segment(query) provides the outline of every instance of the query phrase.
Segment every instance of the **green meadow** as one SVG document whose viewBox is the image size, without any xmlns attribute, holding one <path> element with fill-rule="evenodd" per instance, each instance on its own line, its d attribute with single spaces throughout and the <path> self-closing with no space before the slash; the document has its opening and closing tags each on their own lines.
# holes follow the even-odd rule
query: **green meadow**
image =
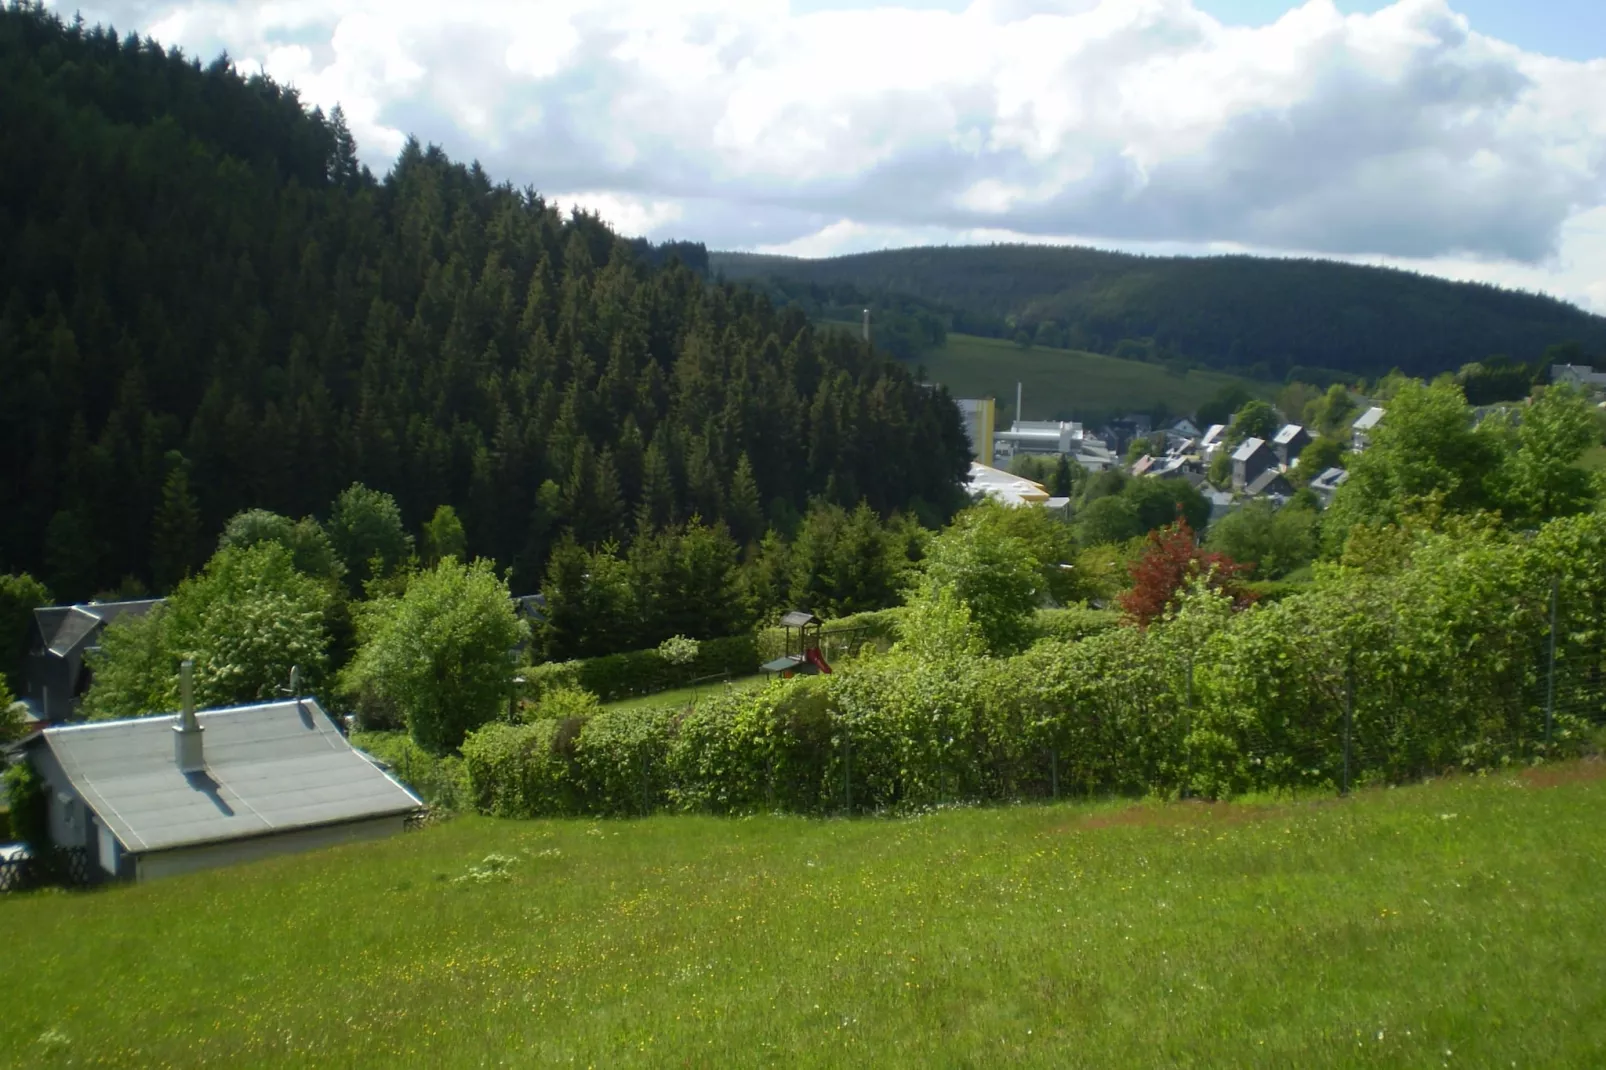
<svg viewBox="0 0 1606 1070">
<path fill-rule="evenodd" d="M 1606 1058 L 1606 781 L 1598 761 L 1329 798 L 1214 805 L 1105 803 L 946 810 L 895 818 L 820 820 L 778 817 L 513 822 L 465 817 L 377 843 L 92 893 L 39 893 L 0 900 L 11 982 L 0 1026 L 0 1052 L 16 1066 L 325 1065 L 1280 1067 L 1595 1066 Z"/>
<path fill-rule="evenodd" d="M 1227 384 L 1241 383 L 1252 395 L 1269 398 L 1277 387 L 1217 372 L 1194 370 L 1178 375 L 1157 364 L 1078 351 L 1039 347 L 1023 349 L 1008 341 L 961 334 L 949 334 L 945 347 L 919 358 L 929 381 L 945 384 L 955 397 L 996 397 L 1001 408 L 1013 409 L 1017 382 L 1022 383 L 1026 419 L 1068 418 L 1094 420 L 1135 411 L 1150 411 L 1160 402 L 1179 416 L 1192 413 Z"/>
</svg>

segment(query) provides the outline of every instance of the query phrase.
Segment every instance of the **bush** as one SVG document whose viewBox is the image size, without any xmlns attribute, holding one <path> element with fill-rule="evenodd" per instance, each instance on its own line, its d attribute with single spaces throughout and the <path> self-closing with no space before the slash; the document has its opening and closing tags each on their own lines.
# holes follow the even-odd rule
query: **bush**
<svg viewBox="0 0 1606 1070">
<path fill-rule="evenodd" d="M 430 805 L 448 811 L 460 811 L 473 809 L 464 761 L 455 755 L 436 756 L 421 747 L 404 731 L 387 732 L 354 732 L 350 738 L 352 746 L 384 762 L 394 777 L 401 780 Z"/>
<path fill-rule="evenodd" d="M 603 702 L 653 693 L 687 685 L 693 680 L 722 673 L 744 676 L 755 673 L 760 665 L 757 640 L 751 635 L 699 641 L 693 661 L 678 664 L 665 659 L 658 649 L 635 651 L 566 662 L 547 663 L 522 670 L 528 696 L 536 699 L 547 690 L 563 687 L 577 688 L 592 692 Z"/>
<path fill-rule="evenodd" d="M 43 858 L 50 847 L 46 783 L 29 761 L 23 761 L 5 770 L 4 777 L 9 813 L 10 835 L 27 845 L 35 858 Z"/>
<path fill-rule="evenodd" d="M 1039 639 L 1049 639 L 1065 642 L 1075 642 L 1114 629 L 1120 625 L 1120 613 L 1114 610 L 1095 609 L 1084 604 L 1057 609 L 1047 609 L 1039 610 L 1036 617 L 1036 631 Z"/>
<path fill-rule="evenodd" d="M 580 688 L 566 685 L 545 690 L 531 707 L 527 707 L 523 721 L 542 720 L 560 721 L 572 718 L 586 719 L 597 713 L 601 709 L 596 695 Z"/>
</svg>

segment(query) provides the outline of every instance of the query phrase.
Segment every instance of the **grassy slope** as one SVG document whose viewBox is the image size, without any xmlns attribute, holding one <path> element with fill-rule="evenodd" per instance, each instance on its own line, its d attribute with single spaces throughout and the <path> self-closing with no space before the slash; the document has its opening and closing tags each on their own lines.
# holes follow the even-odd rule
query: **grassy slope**
<svg viewBox="0 0 1606 1070">
<path fill-rule="evenodd" d="M 1085 418 L 1151 410 L 1156 402 L 1164 402 L 1176 415 L 1191 414 L 1225 384 L 1240 381 L 1253 394 L 1269 398 L 1276 388 L 1216 372 L 1192 371 L 1180 377 L 1157 365 L 1076 351 L 1036 347 L 1024 350 L 1010 342 L 954 333 L 944 348 L 921 359 L 930 380 L 947 385 L 955 397 L 996 397 L 1001 404 L 1013 409 L 1016 381 L 1022 382 L 1028 419 Z"/>
<path fill-rule="evenodd" d="M 606 708 L 615 709 L 650 708 L 693 705 L 700 699 L 705 699 L 729 689 L 746 690 L 762 686 L 769 678 L 759 674 L 727 680 L 714 680 L 702 684 L 618 700 L 603 704 Z"/>
<path fill-rule="evenodd" d="M 291 1064 L 354 1065 L 676 1065 L 1075 1066 L 1600 1065 L 1606 1053 L 1606 883 L 1606 785 L 1596 764 L 1545 771 L 1552 784 L 1506 775 L 1277 806 L 1051 806 L 945 812 L 898 820 L 656 818 L 631 822 L 461 820 L 387 841 L 90 895 L 37 895 L 0 901 L 13 977 L 0 1027 L 0 1049 L 20 1065 Z M 505 883 L 455 884 L 449 881 L 495 850 L 518 859 Z"/>
</svg>

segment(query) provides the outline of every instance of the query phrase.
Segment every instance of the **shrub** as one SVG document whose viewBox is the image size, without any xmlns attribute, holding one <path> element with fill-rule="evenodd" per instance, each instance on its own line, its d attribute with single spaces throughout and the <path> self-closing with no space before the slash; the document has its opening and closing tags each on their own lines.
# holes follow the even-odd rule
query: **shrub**
<svg viewBox="0 0 1606 1070">
<path fill-rule="evenodd" d="M 1039 610 L 1036 616 L 1036 633 L 1040 639 L 1050 639 L 1062 642 L 1075 642 L 1103 632 L 1112 630 L 1120 625 L 1120 614 L 1113 610 L 1096 609 L 1084 604 L 1057 609 Z"/>
<path fill-rule="evenodd" d="M 602 703 L 637 695 L 650 694 L 689 684 L 693 679 L 724 673 L 746 676 L 756 672 L 760 663 L 757 640 L 752 634 L 697 642 L 696 657 L 689 662 L 677 664 L 664 658 L 658 649 L 635 651 L 566 662 L 547 663 L 522 670 L 528 695 L 536 699 L 547 690 L 562 687 L 578 688 L 592 692 Z"/>
<path fill-rule="evenodd" d="M 577 687 L 565 685 L 545 690 L 532 706 L 528 708 L 523 719 L 527 721 L 540 720 L 560 721 L 573 718 L 583 720 L 595 715 L 601 709 L 596 695 Z"/>
<path fill-rule="evenodd" d="M 352 745 L 385 763 L 394 777 L 401 780 L 430 805 L 450 812 L 473 809 L 464 761 L 456 755 L 437 756 L 422 748 L 404 731 L 354 732 L 351 737 Z"/>
</svg>

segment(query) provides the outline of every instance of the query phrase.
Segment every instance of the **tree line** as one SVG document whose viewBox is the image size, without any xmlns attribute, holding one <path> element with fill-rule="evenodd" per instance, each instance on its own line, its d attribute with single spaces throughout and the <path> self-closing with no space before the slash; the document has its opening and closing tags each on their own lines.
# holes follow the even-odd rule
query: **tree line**
<svg viewBox="0 0 1606 1070">
<path fill-rule="evenodd" d="M 712 269 L 732 279 L 766 280 L 762 285 L 785 288 L 849 286 L 868 296 L 921 302 L 944 309 L 947 330 L 1145 359 L 1170 365 L 1210 367 L 1269 381 L 1303 380 L 1317 384 L 1380 377 L 1395 369 L 1420 378 L 1455 371 L 1469 360 L 1495 356 L 1531 365 L 1553 345 L 1577 342 L 1579 355 L 1606 355 L 1606 319 L 1550 297 L 1386 269 L 1322 261 L 1246 257 L 1148 257 L 1090 249 L 1025 245 L 895 249 L 817 260 L 716 253 L 710 255 Z"/>
<path fill-rule="evenodd" d="M 446 503 L 463 519 L 470 554 L 500 561 L 523 590 L 538 586 L 559 544 L 600 547 L 691 522 L 722 523 L 743 551 L 822 501 L 939 523 L 956 508 L 969 451 L 953 404 L 871 348 L 741 288 L 707 283 L 698 245 L 643 246 L 620 240 L 593 215 L 570 213 L 411 140 L 382 181 L 360 166 L 342 114 L 308 111 L 292 89 L 113 30 L 64 21 L 36 4 L 13 2 L 0 12 L 0 157 L 30 162 L 0 176 L 0 454 L 0 566 L 39 573 L 62 599 L 109 591 L 167 591 L 207 559 L 207 534 L 248 507 L 307 517 L 355 482 L 392 495 L 410 531 Z"/>
</svg>

